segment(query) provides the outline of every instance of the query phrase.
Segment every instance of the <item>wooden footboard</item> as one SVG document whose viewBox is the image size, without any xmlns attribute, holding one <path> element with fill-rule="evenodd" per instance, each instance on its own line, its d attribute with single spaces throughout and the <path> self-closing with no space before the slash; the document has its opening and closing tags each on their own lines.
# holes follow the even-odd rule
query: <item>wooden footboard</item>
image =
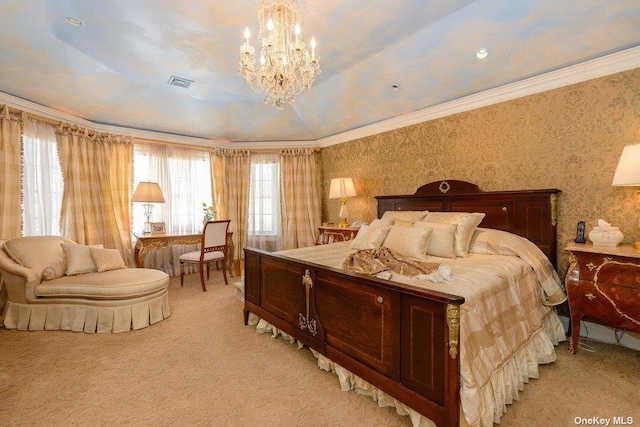
<svg viewBox="0 0 640 427">
<path fill-rule="evenodd" d="M 252 312 L 408 406 L 442 426 L 457 426 L 459 422 L 459 379 L 458 332 L 460 308 L 464 298 L 351 273 L 254 249 L 245 249 L 245 325 L 248 319 L 248 313 Z"/>
</svg>

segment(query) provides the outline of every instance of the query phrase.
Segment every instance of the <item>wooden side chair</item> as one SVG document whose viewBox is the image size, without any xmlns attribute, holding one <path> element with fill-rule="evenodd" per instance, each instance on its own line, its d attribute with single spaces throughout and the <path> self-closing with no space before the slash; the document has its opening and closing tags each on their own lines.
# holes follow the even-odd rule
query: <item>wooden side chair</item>
<svg viewBox="0 0 640 427">
<path fill-rule="evenodd" d="M 222 262 L 225 285 L 228 284 L 226 269 L 227 251 L 227 233 L 230 220 L 220 220 L 218 221 L 210 221 L 206 222 L 203 230 L 202 237 L 201 250 L 182 254 L 179 259 L 180 265 L 180 270 L 181 286 L 183 286 L 184 270 L 184 264 L 199 264 L 200 274 L 202 288 L 206 293 L 206 287 L 204 277 L 204 270 L 206 265 L 207 280 L 209 280 L 209 264 L 213 262 Z"/>
</svg>

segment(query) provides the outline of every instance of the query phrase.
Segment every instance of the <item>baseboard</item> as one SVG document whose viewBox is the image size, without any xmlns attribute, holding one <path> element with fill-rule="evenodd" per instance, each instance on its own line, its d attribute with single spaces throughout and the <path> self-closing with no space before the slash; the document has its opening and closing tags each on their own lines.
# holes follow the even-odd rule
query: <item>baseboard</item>
<svg viewBox="0 0 640 427">
<path fill-rule="evenodd" d="M 640 334 L 624 331 L 603 325 L 586 321 L 582 321 L 580 329 L 580 336 L 604 343 L 613 344 L 618 344 L 631 349 L 640 351 Z M 559 316 L 565 330 L 568 331 L 569 323 L 569 319 L 565 316 Z M 616 340 L 616 331 L 618 336 Z"/>
</svg>

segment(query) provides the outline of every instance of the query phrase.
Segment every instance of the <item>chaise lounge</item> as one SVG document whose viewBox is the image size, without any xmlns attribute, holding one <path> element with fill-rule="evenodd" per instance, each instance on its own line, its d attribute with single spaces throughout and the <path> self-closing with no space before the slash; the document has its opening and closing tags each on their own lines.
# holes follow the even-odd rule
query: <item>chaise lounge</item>
<svg viewBox="0 0 640 427">
<path fill-rule="evenodd" d="M 0 274 L 8 295 L 2 321 L 5 328 L 23 330 L 66 330 L 90 333 L 114 333 L 140 329 L 163 320 L 171 315 L 168 294 L 169 276 L 162 271 L 139 268 L 127 268 L 117 250 L 79 245 L 71 240 L 55 236 L 28 236 L 0 241 Z"/>
</svg>

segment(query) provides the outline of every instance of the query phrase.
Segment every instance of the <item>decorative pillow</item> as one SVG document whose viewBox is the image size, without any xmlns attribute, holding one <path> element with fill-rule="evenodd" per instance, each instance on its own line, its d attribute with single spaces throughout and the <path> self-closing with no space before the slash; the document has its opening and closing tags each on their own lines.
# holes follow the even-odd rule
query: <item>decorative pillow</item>
<svg viewBox="0 0 640 427">
<path fill-rule="evenodd" d="M 432 229 L 428 228 L 406 227 L 391 227 L 382 246 L 405 256 L 417 259 L 422 259 L 426 258 L 426 253 Z"/>
<path fill-rule="evenodd" d="M 391 227 L 393 224 L 393 220 L 386 220 L 378 219 L 374 219 L 369 225 L 372 227 Z"/>
<path fill-rule="evenodd" d="M 414 227 L 424 227 L 433 229 L 427 249 L 427 255 L 448 258 L 456 258 L 455 243 L 455 235 L 457 228 L 457 224 L 445 224 L 430 222 L 424 222 L 420 221 L 414 223 Z"/>
<path fill-rule="evenodd" d="M 66 268 L 66 275 L 73 275 L 89 273 L 98 271 L 91 254 L 90 248 L 97 248 L 102 249 L 104 245 L 94 245 L 88 246 L 76 244 L 70 244 L 64 243 L 61 245 L 65 254 L 67 267 Z"/>
<path fill-rule="evenodd" d="M 70 243 L 73 241 L 57 236 L 24 236 L 11 239 L 4 242 L 3 249 L 15 262 L 36 272 L 42 280 L 50 280 L 64 276 L 66 266 L 65 263 L 64 253 L 61 247 L 61 243 Z"/>
<path fill-rule="evenodd" d="M 42 280 L 46 281 L 56 279 L 54 278 L 62 277 L 57 275 L 60 272 L 53 267 L 48 267 L 44 269 L 42 276 Z M 63 270 L 63 274 L 64 276 L 64 272 Z"/>
<path fill-rule="evenodd" d="M 95 263 L 98 272 L 101 272 L 118 269 L 123 269 L 127 268 L 118 249 L 108 249 L 90 248 L 92 258 Z"/>
<path fill-rule="evenodd" d="M 443 212 L 442 212 L 429 212 L 425 218 L 426 222 L 444 223 L 451 224 L 456 224 L 457 228 L 455 234 L 455 252 L 457 256 L 464 257 L 468 254 L 469 244 L 475 230 L 485 216 L 484 213 Z"/>
<path fill-rule="evenodd" d="M 393 223 L 393 226 L 408 227 L 413 227 L 414 223 L 415 222 L 398 219 L 395 219 Z"/>
<path fill-rule="evenodd" d="M 399 219 L 409 221 L 418 221 L 424 219 L 425 215 L 427 215 L 429 211 L 386 211 L 383 215 L 381 219 L 384 220 L 392 220 Z"/>
<path fill-rule="evenodd" d="M 351 242 L 349 246 L 350 249 L 362 250 L 369 249 L 378 249 L 384 241 L 390 227 L 373 227 L 364 225 L 360 227 L 357 235 Z"/>
</svg>

